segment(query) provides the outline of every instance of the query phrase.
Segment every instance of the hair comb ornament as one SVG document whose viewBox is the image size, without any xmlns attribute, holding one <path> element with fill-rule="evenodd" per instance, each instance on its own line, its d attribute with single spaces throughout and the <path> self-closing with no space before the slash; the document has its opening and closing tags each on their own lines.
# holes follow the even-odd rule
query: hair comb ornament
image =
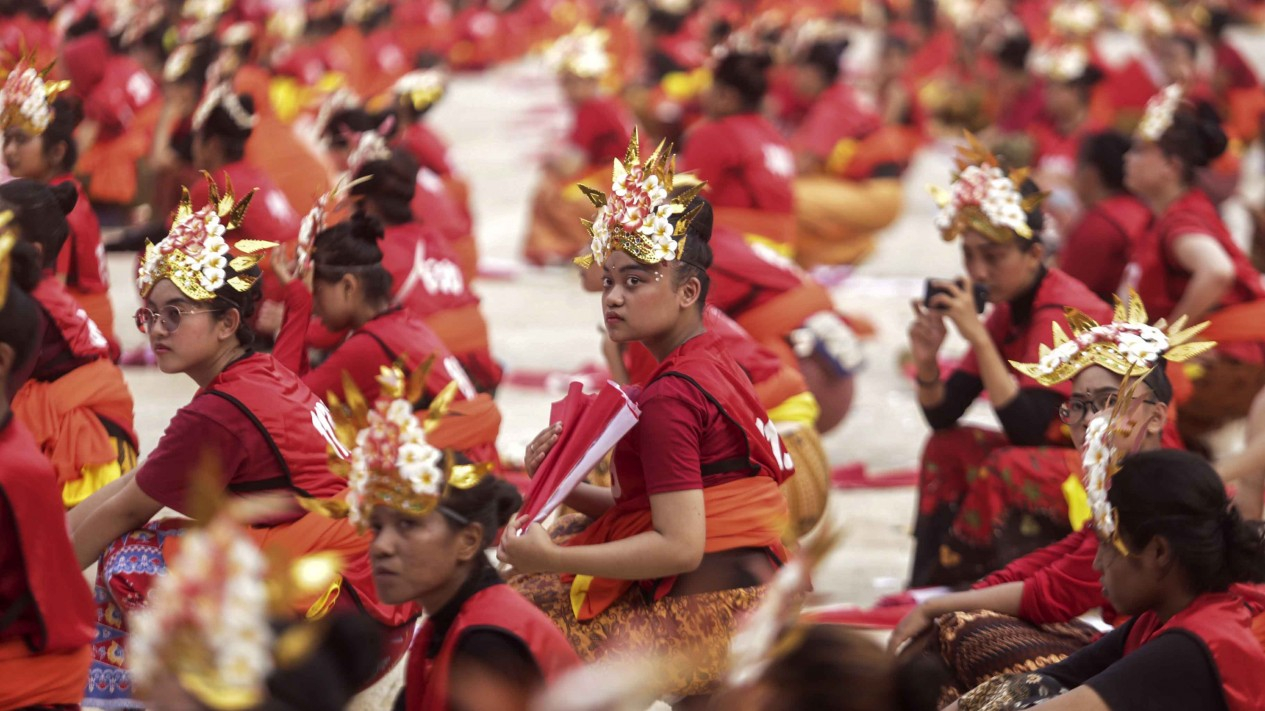
<svg viewBox="0 0 1265 711">
<path fill-rule="evenodd" d="M 643 164 L 640 158 L 638 130 L 634 128 L 624 160 L 614 160 L 612 191 L 609 195 L 583 185 L 578 187 L 599 210 L 593 221 L 581 220 L 592 238 L 591 253 L 575 260 L 579 266 L 587 268 L 595 263 L 602 265 L 614 250 L 622 250 L 644 265 L 679 259 L 684 250 L 687 229 L 700 207 L 687 211 L 689 205 L 701 192 L 706 183 L 698 182 L 674 197 L 675 161 L 671 146 L 662 141 Z M 674 226 L 669 220 L 673 215 L 681 215 Z"/>
<path fill-rule="evenodd" d="M 368 176 L 348 182 L 344 175 L 331 190 L 320 197 L 306 215 L 301 220 L 296 253 L 297 258 L 296 271 L 297 278 L 304 278 L 312 267 L 315 254 L 315 236 L 330 226 L 330 217 L 343 203 L 351 188 L 368 180 Z"/>
<path fill-rule="evenodd" d="M 243 131 L 253 128 L 257 122 L 258 117 L 246 109 L 241 103 L 240 98 L 229 82 L 218 82 L 208 90 L 194 112 L 192 119 L 192 125 L 195 131 L 200 131 L 204 126 L 215 108 L 222 107 L 236 126 Z"/>
<path fill-rule="evenodd" d="M 155 284 L 164 279 L 170 279 L 183 294 L 196 301 L 210 301 L 216 297 L 215 292 L 227 284 L 240 293 L 248 290 L 259 277 L 243 273 L 258 264 L 267 251 L 277 246 L 274 242 L 259 240 L 237 240 L 232 246 L 227 243 L 225 234 L 241 225 L 255 190 L 240 200 L 235 200 L 231 183 L 226 177 L 225 189 L 222 194 L 209 174 L 204 172 L 209 188 L 209 204 L 194 212 L 187 187 L 183 189 L 183 197 L 174 215 L 172 225 L 167 236 L 157 244 L 148 244 L 138 274 L 138 289 L 142 298 L 147 297 Z"/>
<path fill-rule="evenodd" d="M 1008 243 L 1016 236 L 1031 240 L 1034 236 L 1026 215 L 1045 199 L 1046 193 L 1034 193 L 1025 198 L 1019 190 L 1030 174 L 1030 169 L 1022 168 L 1006 173 L 1001 169 L 999 160 L 971 132 L 965 132 L 967 144 L 958 148 L 957 169 L 948 190 L 931 185 L 929 189 L 940 210 L 934 222 L 946 241 L 952 241 L 967 231 L 976 231 L 994 242 Z"/>
<path fill-rule="evenodd" d="M 392 156 L 392 149 L 388 144 L 386 138 L 394 129 L 395 123 L 395 116 L 388 116 L 377 129 L 348 135 L 348 142 L 352 147 L 348 159 L 348 174 L 354 177 L 358 176 L 368 178 L 360 174 L 366 165 L 372 162 L 390 160 Z"/>
<path fill-rule="evenodd" d="M 1039 363 L 1025 364 L 1010 361 L 1013 367 L 1047 387 L 1066 381 L 1090 365 L 1099 365 L 1118 375 L 1148 371 L 1162 361 L 1182 362 L 1211 350 L 1216 342 L 1193 340 L 1210 325 L 1205 322 L 1186 328 L 1184 316 L 1168 327 L 1163 319 L 1150 326 L 1145 308 L 1138 294 L 1131 289 L 1127 303 L 1116 297 L 1113 322 L 1101 325 L 1077 309 L 1069 307 L 1064 311 L 1073 333 L 1066 334 L 1058 322 L 1053 323 L 1053 347 L 1041 344 Z"/>
<path fill-rule="evenodd" d="M 492 468 L 490 463 L 457 464 L 454 452 L 431 446 L 427 438 L 440 427 L 458 391 L 458 382 L 449 383 L 432 401 L 428 411 L 415 414 L 415 404 L 422 399 L 427 376 L 434 362 L 434 356 L 407 377 L 401 365 L 383 366 L 376 380 L 382 388 L 380 397 L 371 406 L 348 374 L 343 375 L 344 401 L 331 392 L 327 397 L 337 439 L 347 454 L 331 447 L 330 465 L 334 472 L 348 479 L 348 494 L 345 499 L 298 499 L 304 508 L 335 518 L 348 518 L 361 530 L 367 529 L 369 516 L 374 506 L 382 505 L 409 515 L 420 517 L 443 507 L 442 498 L 449 488 L 468 489 L 477 485 Z"/>
<path fill-rule="evenodd" d="M 47 77 L 53 67 L 51 63 L 42 70 L 36 69 L 33 55 L 26 55 L 16 65 L 3 74 L 3 84 L 0 88 L 0 129 L 16 126 L 31 136 L 42 135 L 52 120 L 53 114 L 52 104 L 56 97 L 70 87 L 70 81 L 48 81 Z"/>
<path fill-rule="evenodd" d="M 1176 112 L 1180 107 L 1184 98 L 1183 88 L 1178 84 L 1171 84 L 1149 99 L 1146 105 L 1145 111 L 1136 131 L 1136 135 L 1144 140 L 1154 143 L 1159 141 L 1172 125 Z"/>
</svg>

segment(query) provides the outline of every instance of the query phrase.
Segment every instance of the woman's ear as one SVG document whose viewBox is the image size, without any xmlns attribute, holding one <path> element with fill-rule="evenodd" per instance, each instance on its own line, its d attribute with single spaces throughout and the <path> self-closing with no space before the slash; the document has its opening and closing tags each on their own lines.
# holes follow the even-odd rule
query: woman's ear
<svg viewBox="0 0 1265 711">
<path fill-rule="evenodd" d="M 355 292 L 360 289 L 360 283 L 357 277 L 349 273 L 342 276 L 339 281 L 340 290 L 345 299 Z"/>
<path fill-rule="evenodd" d="M 1158 402 L 1154 405 L 1152 413 L 1146 424 L 1146 431 L 1148 435 L 1157 436 L 1161 435 L 1164 428 L 1167 422 L 1169 403 Z"/>
<path fill-rule="evenodd" d="M 240 310 L 234 307 L 225 311 L 222 318 L 217 321 L 217 335 L 222 340 L 226 340 L 230 338 L 234 338 L 242 322 L 242 318 Z"/>
<path fill-rule="evenodd" d="M 456 550 L 458 559 L 463 562 L 469 562 L 479 555 L 483 555 L 484 527 L 481 523 L 475 522 L 464 527 L 457 533 Z"/>
<path fill-rule="evenodd" d="M 45 153 L 48 164 L 59 172 L 62 168 L 64 159 L 65 159 L 67 147 L 64 142 L 59 142 Z"/>
<path fill-rule="evenodd" d="M 702 291 L 701 282 L 697 275 L 692 275 L 677 289 L 678 302 L 682 309 L 694 308 L 697 303 Z"/>
</svg>

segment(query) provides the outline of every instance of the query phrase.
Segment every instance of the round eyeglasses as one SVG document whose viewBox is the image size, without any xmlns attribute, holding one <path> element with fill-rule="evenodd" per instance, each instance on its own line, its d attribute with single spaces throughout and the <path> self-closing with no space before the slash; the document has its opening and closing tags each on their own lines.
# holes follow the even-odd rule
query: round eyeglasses
<svg viewBox="0 0 1265 711">
<path fill-rule="evenodd" d="M 184 316 L 206 313 L 215 313 L 225 310 L 221 309 L 184 310 L 173 304 L 169 304 L 155 311 L 144 307 L 138 309 L 133 316 L 138 329 L 142 333 L 147 333 L 152 328 L 156 321 L 161 320 L 163 328 L 166 332 L 171 333 L 177 330 Z"/>
<path fill-rule="evenodd" d="M 1104 410 L 1115 406 L 1117 399 L 1117 392 L 1104 392 L 1089 398 L 1073 396 L 1066 402 L 1060 406 L 1058 413 L 1061 420 L 1064 424 L 1075 425 L 1081 423 L 1085 418 L 1090 417 Z M 1158 404 L 1155 399 L 1144 399 L 1140 401 L 1149 404 Z"/>
</svg>

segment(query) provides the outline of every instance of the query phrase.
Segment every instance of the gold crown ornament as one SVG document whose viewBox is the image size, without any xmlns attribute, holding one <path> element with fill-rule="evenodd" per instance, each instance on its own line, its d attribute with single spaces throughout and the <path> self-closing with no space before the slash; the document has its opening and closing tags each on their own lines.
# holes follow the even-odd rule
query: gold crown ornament
<svg viewBox="0 0 1265 711">
<path fill-rule="evenodd" d="M 671 197 L 676 177 L 675 158 L 666 142 L 661 142 L 643 165 L 640 155 L 638 130 L 634 128 L 624 160 L 615 159 L 613 169 L 613 187 L 609 195 L 583 185 L 578 187 L 599 210 L 593 221 L 581 220 L 592 238 L 591 254 L 575 259 L 577 264 L 586 268 L 595 263 L 602 265 L 613 251 L 622 250 L 640 262 L 651 265 L 680 258 L 684 250 L 687 228 L 701 206 L 687 211 L 688 206 L 701 192 L 706 183 L 699 181 L 675 197 Z M 682 215 L 674 225 L 669 221 L 673 215 Z"/>
<path fill-rule="evenodd" d="M 1050 11 L 1050 26 L 1056 35 L 1073 40 L 1086 40 L 1095 34 L 1104 23 L 1104 15 L 1101 6 L 1092 0 L 1063 0 Z"/>
<path fill-rule="evenodd" d="M 230 246 L 225 239 L 225 234 L 241 225 L 255 190 L 235 202 L 231 182 L 226 178 L 225 190 L 222 194 L 209 174 L 204 172 L 209 188 L 209 204 L 194 212 L 187 187 L 183 189 L 183 197 L 176 211 L 169 234 L 157 244 L 148 244 L 138 274 L 138 290 L 142 298 L 147 297 L 155 284 L 167 278 L 186 296 L 196 301 L 210 301 L 216 297 L 215 292 L 227 284 L 240 293 L 248 290 L 259 277 L 243 273 L 258 264 L 268 250 L 276 247 L 277 243 L 261 240 L 239 240 Z"/>
<path fill-rule="evenodd" d="M 431 402 L 426 413 L 415 413 L 415 404 L 422 399 L 427 376 L 434 361 L 433 357 L 407 377 L 401 365 L 383 366 L 377 378 L 382 394 L 371 406 L 347 373 L 343 375 L 344 401 L 331 392 L 327 397 L 339 446 L 331 446 L 330 465 L 334 472 L 349 479 L 346 499 L 298 499 L 302 507 L 335 518 L 348 518 L 361 530 L 366 530 L 372 508 L 381 505 L 418 518 L 443 507 L 442 498 L 450 488 L 465 490 L 476 486 L 493 467 L 490 463 L 457 464 L 454 452 L 434 446 L 427 440 L 441 427 L 449 406 L 457 395 L 457 382 L 449 383 Z"/>
<path fill-rule="evenodd" d="M 1172 362 L 1182 362 L 1215 348 L 1216 342 L 1192 340 L 1209 326 L 1208 322 L 1185 328 L 1186 319 L 1182 316 L 1170 327 L 1162 319 L 1150 326 L 1144 305 L 1137 293 L 1131 290 L 1127 304 L 1116 296 L 1113 322 L 1101 325 L 1077 309 L 1068 306 L 1064 311 L 1072 332 L 1069 338 L 1058 322 L 1053 323 L 1053 346 L 1040 345 L 1038 364 L 1026 364 L 1010 361 L 1013 367 L 1047 387 L 1066 381 L 1090 365 L 1099 365 L 1118 375 L 1136 374 L 1154 368 L 1162 359 Z"/>
<path fill-rule="evenodd" d="M 1159 141 L 1172 125 L 1175 114 L 1183 102 L 1184 94 L 1182 87 L 1175 83 L 1166 87 L 1149 99 L 1146 105 L 1144 114 L 1136 130 L 1136 136 L 1146 141 L 1154 143 Z"/>
<path fill-rule="evenodd" d="M 581 25 L 568 34 L 559 38 L 546 50 L 545 59 L 548 66 L 558 73 L 569 73 L 581 78 L 602 79 L 611 71 L 612 64 L 607 48 L 610 33 L 606 30 L 594 29 L 587 25 Z"/>
<path fill-rule="evenodd" d="M 1091 64 L 1089 52 L 1084 45 L 1071 43 L 1040 46 L 1034 49 L 1028 63 L 1030 70 L 1034 73 L 1049 80 L 1061 83 L 1069 83 L 1082 79 Z"/>
<path fill-rule="evenodd" d="M 70 81 L 49 81 L 47 77 L 53 67 L 51 63 L 41 70 L 36 68 L 33 54 L 24 57 L 13 67 L 3 73 L 3 84 L 0 88 L 0 128 L 17 127 L 30 136 L 42 135 L 52 121 L 53 115 L 52 104 L 56 97 L 70 87 Z"/>
<path fill-rule="evenodd" d="M 945 241 L 952 241 L 967 231 L 976 231 L 994 242 L 1007 243 L 1018 237 L 1031 240 L 1034 236 L 1026 214 L 1036 208 L 1047 194 L 1039 192 L 1025 196 L 1019 191 L 1031 170 L 1022 168 L 1007 173 L 1003 171 L 997 158 L 970 132 L 966 132 L 967 143 L 958 149 L 957 167 L 948 190 L 935 185 L 928 188 L 939 208 L 935 223 Z"/>
<path fill-rule="evenodd" d="M 442 98 L 446 90 L 447 78 L 445 73 L 441 69 L 434 68 L 408 72 L 399 78 L 392 87 L 392 92 L 400 104 L 408 106 L 418 113 L 432 106 Z"/>
<path fill-rule="evenodd" d="M 11 210 L 5 210 L 0 213 L 0 310 L 4 307 L 7 300 L 11 274 L 11 265 L 10 256 L 18 240 L 18 234 L 11 224 L 15 216 Z"/>
</svg>

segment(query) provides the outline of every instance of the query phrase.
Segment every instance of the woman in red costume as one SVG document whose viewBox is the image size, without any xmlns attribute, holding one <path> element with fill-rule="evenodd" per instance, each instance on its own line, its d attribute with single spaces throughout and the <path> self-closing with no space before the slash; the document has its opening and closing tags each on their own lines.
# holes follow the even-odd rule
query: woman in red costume
<svg viewBox="0 0 1265 711">
<path fill-rule="evenodd" d="M 1265 305 L 1265 293 L 1260 274 L 1232 239 L 1208 196 L 1195 185 L 1196 172 L 1226 150 L 1226 136 L 1214 111 L 1205 103 L 1192 106 L 1184 101 L 1181 88 L 1173 84 L 1151 100 L 1126 158 L 1125 183 L 1150 208 L 1155 218 L 1134 249 L 1130 280 L 1152 312 L 1171 321 L 1181 316 L 1212 321 L 1208 335 L 1220 344 L 1195 381 L 1189 399 L 1182 399 L 1179 427 L 1189 446 L 1202 445 L 1202 437 L 1230 420 L 1247 416 L 1265 381 L 1265 328 L 1261 328 Z M 1250 417 L 1247 435 L 1249 445 L 1265 436 L 1265 423 Z M 1253 487 L 1260 507 L 1262 471 L 1253 481 L 1241 485 Z"/>
<path fill-rule="evenodd" d="M 137 311 L 137 323 L 148 335 L 161 371 L 189 375 L 200 387 L 192 402 L 177 413 L 144 465 L 102 489 L 74 510 L 70 520 L 72 538 L 81 568 L 97 563 L 98 631 L 87 695 L 95 705 L 125 705 L 131 691 L 125 667 L 128 616 L 145 605 L 147 592 L 165 568 L 164 560 L 188 523 L 184 518 L 149 520 L 165 507 L 196 518 L 219 496 L 271 492 L 306 498 L 339 496 L 347 484 L 330 471 L 327 449 L 342 456 L 328 409 L 289 369 L 251 348 L 254 334 L 247 322 L 259 299 L 257 262 L 275 242 L 239 242 L 245 249 L 230 248 L 224 234 L 240 225 L 246 205 L 212 189 L 211 204 L 196 211 L 185 200 L 166 239 L 147 248 L 137 282 L 145 306 Z M 262 546 L 275 546 L 294 556 L 327 551 L 343 557 L 342 579 L 331 588 L 298 601 L 295 614 L 318 618 L 333 608 L 364 610 L 391 638 L 393 654 L 406 641 L 415 609 L 379 603 L 369 580 L 368 540 L 345 522 L 306 512 L 296 503 L 250 531 Z"/>
<path fill-rule="evenodd" d="M 1086 135 L 1079 147 L 1073 184 L 1078 200 L 1084 207 L 1084 212 L 1066 234 L 1058 256 L 1058 264 L 1061 269 L 1082 282 L 1106 302 L 1119 290 L 1135 245 L 1150 226 L 1151 214 L 1146 205 L 1128 191 L 1124 183 L 1124 157 L 1131 144 L 1127 137 L 1112 131 Z"/>
<path fill-rule="evenodd" d="M 88 674 L 93 636 L 92 597 L 75 562 L 74 552 L 66 534 L 66 521 L 56 474 L 28 432 L 9 409 L 9 387 L 21 385 L 22 375 L 39 349 L 40 318 L 36 303 L 8 278 L 10 267 L 15 275 L 39 275 L 38 256 L 10 230 L 0 234 L 0 304 L 0 462 L 0 558 L 0 609 L 5 610 L 0 626 L 0 709 L 40 708 L 78 709 Z"/>
<path fill-rule="evenodd" d="M 53 184 L 70 183 L 79 195 L 75 208 L 68 217 L 70 232 L 67 244 L 58 257 L 56 272 L 64 281 L 68 290 L 81 305 L 109 341 L 112 356 L 117 360 L 118 346 L 114 337 L 113 312 L 108 293 L 109 287 L 107 268 L 98 220 L 81 185 L 72 175 L 78 156 L 78 146 L 74 134 L 80 118 L 78 105 L 65 98 L 55 98 L 65 84 L 47 83 L 37 77 L 22 79 L 23 73 L 36 69 L 24 61 L 9 71 L 5 84 L 0 126 L 4 133 L 4 162 L 12 176 Z"/>
<path fill-rule="evenodd" d="M 946 240 L 961 237 L 967 278 L 932 283 L 939 288 L 913 304 L 916 316 L 910 331 L 910 348 L 916 371 L 918 401 L 933 432 L 923 451 L 920 476 L 915 549 L 910 585 L 916 587 L 973 581 L 1007 559 L 1055 541 L 1070 532 L 1063 482 L 1080 478 L 1076 457 L 1056 416 L 1070 389 L 1069 383 L 1047 389 L 1029 376 L 1015 378 L 1006 361 L 1035 362 L 1053 323 L 1066 324 L 1063 307 L 1074 306 L 1102 322 L 1112 311 L 1083 285 L 1059 270 L 1046 268 L 1040 234 L 1044 224 L 1039 195 L 1023 170 L 1007 175 L 997 167 L 996 159 L 972 139 L 971 148 L 962 152 L 951 192 L 936 193 L 942 209 L 935 223 Z M 1009 553 L 995 561 L 995 551 L 946 547 L 947 536 L 956 518 L 981 515 L 966 510 L 974 483 L 991 476 L 1001 477 L 1026 495 L 1010 497 L 1015 504 L 1005 515 L 1007 530 L 999 534 Z M 947 379 L 942 376 L 938 355 L 946 334 L 946 319 L 952 322 L 971 348 Z M 985 391 L 1003 431 L 957 426 L 968 406 Z M 983 320 L 975 285 L 982 286 L 995 309 Z"/>
<path fill-rule="evenodd" d="M 670 654 L 674 660 L 664 684 L 668 693 L 684 696 L 709 695 L 720 679 L 737 618 L 757 604 L 771 575 L 787 558 L 781 540 L 788 512 L 779 485 L 792 474 L 792 464 L 745 374 L 702 323 L 711 256 L 707 235 L 691 222 L 709 207 L 695 188 L 670 196 L 662 186 L 671 183 L 671 158 L 661 146 L 643 166 L 633 144 L 629 160 L 618 169 L 611 197 L 593 190 L 594 202 L 606 205 L 592 229 L 595 268 L 603 269 L 605 322 L 609 337 L 616 343 L 641 342 L 660 363 L 636 396 L 641 412 L 639 423 L 615 445 L 612 489 L 582 484 L 565 503 L 594 520 L 567 540 L 555 543 L 540 525 L 521 520 L 512 522 L 501 542 L 501 557 L 521 574 L 510 582 L 554 619 L 586 662 L 632 652 Z M 533 474 L 559 434 L 556 426 L 544 430 L 527 448 L 526 467 Z"/>
<path fill-rule="evenodd" d="M 1117 711 L 1130 708 L 1247 711 L 1265 705 L 1265 652 L 1251 630 L 1251 619 L 1265 601 L 1257 588 L 1235 584 L 1265 582 L 1265 542 L 1259 522 L 1247 523 L 1229 503 L 1220 477 L 1204 459 L 1186 452 L 1166 450 L 1137 453 L 1109 466 L 1102 485 L 1105 499 L 1093 512 L 1099 540 L 1094 566 L 1101 576 L 1105 595 L 1115 609 L 1133 619 L 1062 662 L 1017 675 L 995 677 L 950 706 L 949 711 L 1001 708 L 1022 708 L 1036 700 L 1051 711 Z"/>
<path fill-rule="evenodd" d="M 105 338 L 53 272 L 55 255 L 63 251 L 69 230 L 66 215 L 77 202 L 74 187 L 65 183 L 54 187 L 20 178 L 0 186 L 0 203 L 10 208 L 24 239 L 34 245 L 46 263 L 37 273 L 38 284 L 32 292 L 46 325 L 34 365 L 27 381 L 14 395 L 13 411 L 32 433 L 42 451 L 53 463 L 66 507 L 74 506 L 134 467 L 139 446 L 133 423 L 133 399 L 119 367 L 112 362 Z"/>
<path fill-rule="evenodd" d="M 716 225 L 741 232 L 745 238 L 766 242 L 788 256 L 793 256 L 796 230 L 792 181 L 796 174 L 795 158 L 787 143 L 760 111 L 768 86 L 767 72 L 772 60 L 765 54 L 731 52 L 722 58 L 713 71 L 713 84 L 703 99 L 709 118 L 695 125 L 686 135 L 680 166 L 708 183 L 708 199 L 714 205 Z"/>
</svg>

